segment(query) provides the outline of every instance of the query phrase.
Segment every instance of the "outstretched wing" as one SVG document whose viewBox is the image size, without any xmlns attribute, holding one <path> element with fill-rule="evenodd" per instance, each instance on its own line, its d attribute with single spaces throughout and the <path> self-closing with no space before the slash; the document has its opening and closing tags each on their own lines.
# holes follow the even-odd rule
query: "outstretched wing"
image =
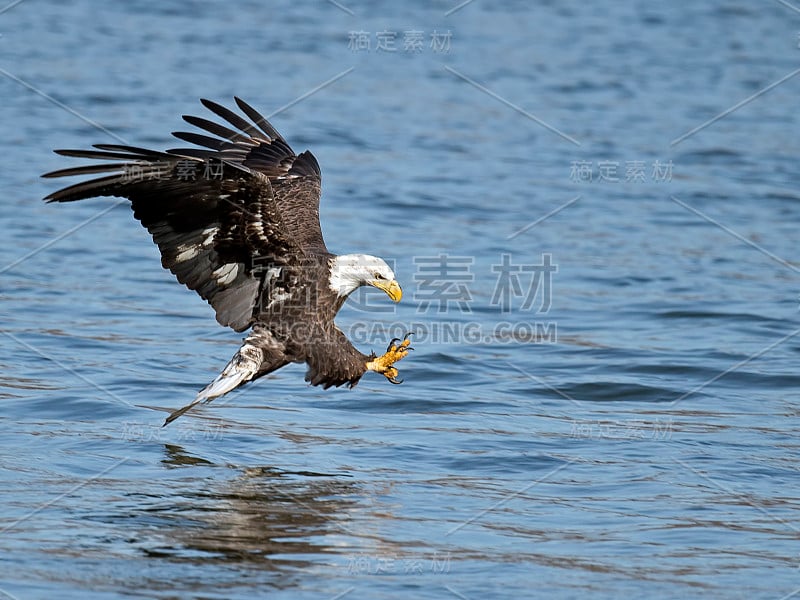
<svg viewBox="0 0 800 600">
<path fill-rule="evenodd" d="M 51 202 L 67 202 L 98 196 L 118 196 L 130 199 L 135 216 L 150 232 L 162 255 L 162 265 L 176 275 L 178 280 L 207 300 L 215 310 L 218 322 L 241 332 L 252 325 L 265 270 L 284 264 L 300 251 L 281 219 L 268 177 L 240 166 L 119 145 L 96 145 L 97 150 L 56 150 L 60 155 L 115 161 L 110 163 L 65 169 L 49 173 L 44 177 L 56 177 L 102 173 L 107 175 L 62 189 L 44 199 Z"/>
<path fill-rule="evenodd" d="M 327 252 L 321 231 L 319 219 L 319 206 L 321 190 L 321 174 L 317 159 L 308 151 L 296 155 L 279 133 L 275 130 L 263 116 L 240 98 L 235 97 L 235 102 L 252 123 L 222 105 L 206 99 L 201 100 L 203 105 L 237 130 L 199 117 L 184 115 L 185 121 L 217 137 L 191 132 L 173 132 L 174 137 L 203 147 L 209 150 L 186 148 L 168 150 L 167 152 L 183 156 L 192 156 L 207 160 L 221 160 L 265 175 L 272 185 L 274 198 L 290 236 L 305 252 L 320 253 Z"/>
<path fill-rule="evenodd" d="M 203 134 L 179 132 L 175 136 L 207 149 L 178 149 L 161 152 L 121 145 L 95 145 L 96 150 L 56 150 L 61 155 L 116 162 L 59 170 L 43 176 L 48 177 L 100 174 L 104 176 L 70 186 L 47 196 L 47 201 L 66 202 L 97 196 L 119 196 L 129 198 L 136 218 L 150 231 L 162 254 L 162 265 L 212 305 L 221 324 L 242 332 L 253 324 L 257 315 L 259 299 L 269 302 L 269 291 L 263 284 L 277 268 L 293 263 L 299 255 L 327 253 L 319 225 L 320 171 L 316 159 L 307 151 L 296 156 L 283 138 L 258 112 L 237 97 L 235 102 L 253 123 L 212 101 L 202 100 L 205 106 L 240 131 L 197 117 L 185 116 L 184 120 L 218 137 Z"/>
</svg>

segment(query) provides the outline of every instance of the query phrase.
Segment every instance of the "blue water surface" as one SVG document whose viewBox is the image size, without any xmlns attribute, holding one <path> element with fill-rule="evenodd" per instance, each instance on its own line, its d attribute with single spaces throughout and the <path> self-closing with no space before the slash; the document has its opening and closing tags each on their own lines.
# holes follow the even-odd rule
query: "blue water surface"
<svg viewBox="0 0 800 600">
<path fill-rule="evenodd" d="M 426 2 L 118 2 L 24 0 L 0 9 L 0 138 L 4 147 L 0 185 L 0 598 L 381 598 L 788 598 L 800 592 L 798 408 L 800 342 L 799 171 L 800 11 L 786 2 Z M 60 183 L 38 178 L 42 172 L 77 164 L 50 151 L 113 142 L 168 149 L 182 114 L 203 114 L 200 96 L 229 104 L 236 94 L 264 112 L 298 152 L 310 148 L 324 169 L 322 220 L 328 246 L 335 252 L 366 252 L 391 259 L 407 295 L 398 307 L 375 295 L 358 295 L 342 312 L 338 322 L 361 349 L 381 351 L 392 336 L 414 328 L 416 350 L 400 366 L 402 387 L 369 374 L 355 390 L 322 390 L 303 383 L 303 366 L 293 365 L 161 428 L 162 419 L 213 379 L 236 349 L 242 335 L 219 328 L 209 307 L 160 268 L 158 252 L 125 203 L 106 198 L 61 206 L 40 201 Z"/>
</svg>

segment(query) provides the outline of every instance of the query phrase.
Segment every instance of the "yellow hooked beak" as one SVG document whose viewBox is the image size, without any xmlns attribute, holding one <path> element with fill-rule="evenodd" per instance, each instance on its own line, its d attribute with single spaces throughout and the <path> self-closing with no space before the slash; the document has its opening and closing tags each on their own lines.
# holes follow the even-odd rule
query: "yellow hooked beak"
<svg viewBox="0 0 800 600">
<path fill-rule="evenodd" d="M 374 279 L 369 282 L 369 284 L 383 291 L 396 303 L 402 299 L 402 289 L 395 279 L 390 281 L 383 279 Z"/>
</svg>

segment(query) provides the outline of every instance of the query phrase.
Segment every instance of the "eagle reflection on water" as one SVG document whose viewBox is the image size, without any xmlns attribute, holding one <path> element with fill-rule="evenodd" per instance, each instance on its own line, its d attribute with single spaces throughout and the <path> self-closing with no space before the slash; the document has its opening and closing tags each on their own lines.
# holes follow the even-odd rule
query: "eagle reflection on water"
<svg viewBox="0 0 800 600">
<path fill-rule="evenodd" d="M 303 557 L 339 552 L 334 541 L 324 541 L 331 536 L 364 538 L 364 531 L 356 532 L 350 517 L 360 512 L 374 513 L 374 507 L 366 506 L 365 497 L 369 495 L 362 485 L 340 474 L 292 473 L 268 467 L 247 467 L 232 479 L 216 478 L 210 489 L 177 490 L 166 505 L 158 501 L 142 502 L 135 510 L 159 521 L 157 544 L 153 538 L 140 548 L 147 556 L 193 561 L 199 564 L 241 562 L 253 563 L 263 568 L 284 572 L 312 566 Z M 175 467 L 198 466 L 216 466 L 209 461 L 189 455 L 181 446 L 166 444 L 163 464 Z M 372 553 L 394 555 L 398 552 L 394 545 L 368 535 Z M 284 581 L 283 585 L 291 587 L 291 581 Z M 353 548 L 351 543 L 343 548 Z"/>
</svg>

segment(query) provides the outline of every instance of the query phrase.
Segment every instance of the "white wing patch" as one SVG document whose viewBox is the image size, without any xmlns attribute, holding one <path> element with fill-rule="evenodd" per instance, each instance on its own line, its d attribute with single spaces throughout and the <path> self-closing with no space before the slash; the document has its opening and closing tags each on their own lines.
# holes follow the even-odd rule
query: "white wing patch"
<svg viewBox="0 0 800 600">
<path fill-rule="evenodd" d="M 239 263 L 226 263 L 214 270 L 211 274 L 215 279 L 220 287 L 226 285 L 235 280 L 239 273 Z"/>
<path fill-rule="evenodd" d="M 201 235 L 205 236 L 201 244 L 205 247 L 209 246 L 213 243 L 215 235 L 218 231 L 218 227 L 209 227 L 201 231 Z"/>
<path fill-rule="evenodd" d="M 182 262 L 196 258 L 203 249 L 203 244 L 181 244 L 176 249 L 175 262 Z"/>
<path fill-rule="evenodd" d="M 174 252 L 174 262 L 179 263 L 188 261 L 197 257 L 203 252 L 213 245 L 214 239 L 219 227 L 210 227 L 202 230 L 180 235 L 174 234 L 168 226 L 163 226 L 157 229 L 153 228 L 157 234 L 161 234 L 172 235 L 176 246 Z"/>
</svg>

